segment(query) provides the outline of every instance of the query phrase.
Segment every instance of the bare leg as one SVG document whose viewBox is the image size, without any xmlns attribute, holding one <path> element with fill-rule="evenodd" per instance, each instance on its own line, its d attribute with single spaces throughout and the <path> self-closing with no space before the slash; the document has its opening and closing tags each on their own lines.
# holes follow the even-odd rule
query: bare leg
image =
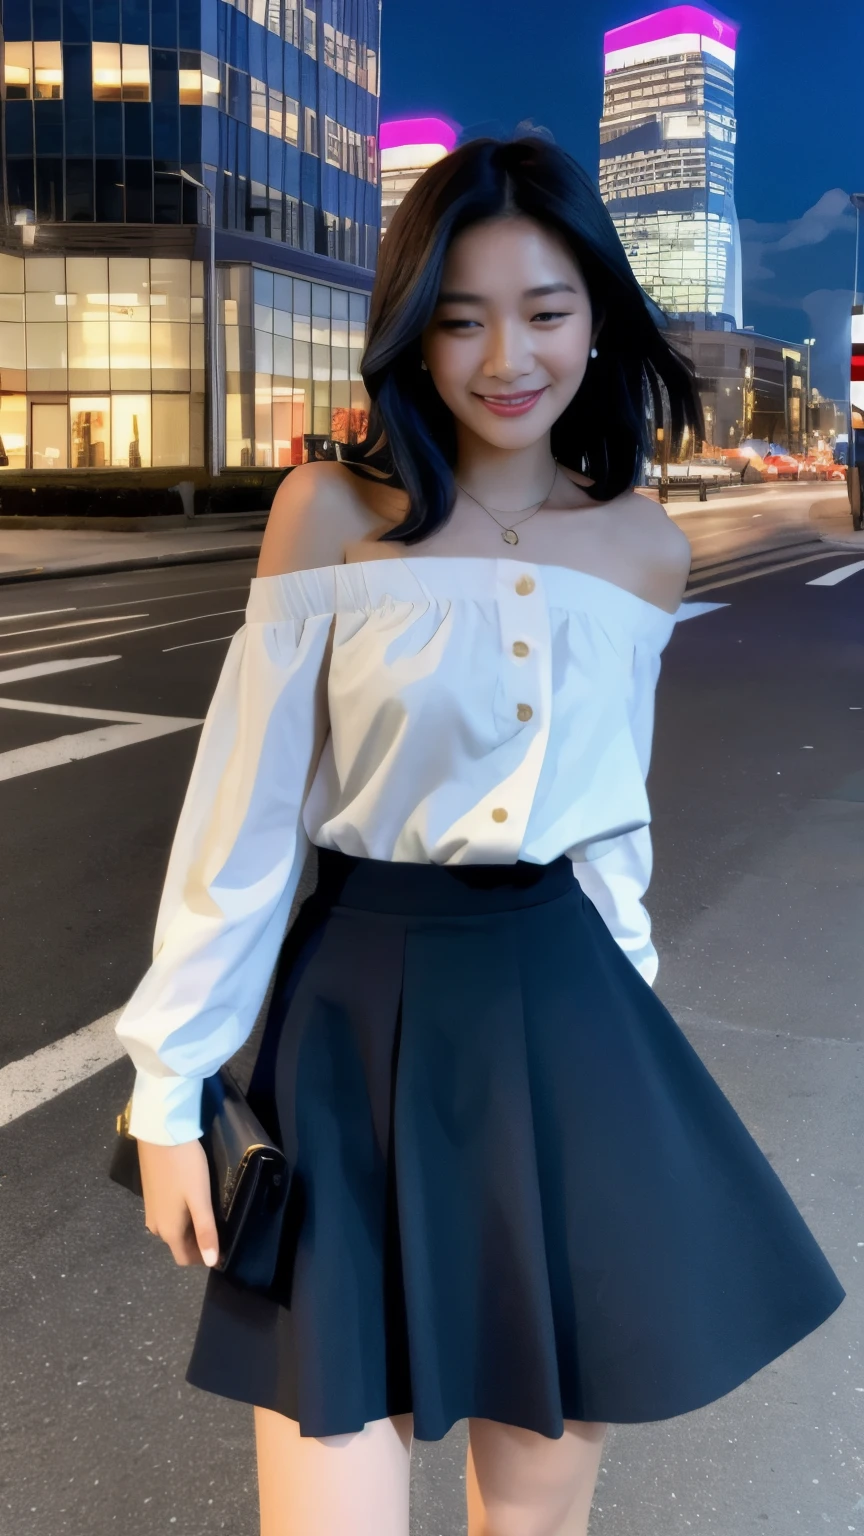
<svg viewBox="0 0 864 1536">
<path fill-rule="evenodd" d="M 410 1458 L 413 1433 L 413 1415 L 406 1414 L 367 1423 L 361 1432 L 321 1438 L 300 1435 L 297 1422 L 272 1410 L 255 1407 L 261 1536 L 408 1536 Z"/>
<path fill-rule="evenodd" d="M 587 1536 L 589 1514 L 607 1426 L 602 1423 L 565 1421 L 563 1436 L 557 1439 L 487 1419 L 469 1418 L 469 1448 L 466 1467 L 469 1536 Z"/>
</svg>

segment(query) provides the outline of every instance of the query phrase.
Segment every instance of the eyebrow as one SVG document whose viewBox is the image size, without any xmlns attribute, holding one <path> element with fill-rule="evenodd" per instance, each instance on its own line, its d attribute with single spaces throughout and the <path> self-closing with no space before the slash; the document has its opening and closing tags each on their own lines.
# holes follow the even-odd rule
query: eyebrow
<svg viewBox="0 0 864 1536">
<path fill-rule="evenodd" d="M 523 291 L 522 298 L 535 298 L 559 292 L 569 292 L 577 295 L 577 291 L 570 283 L 560 281 L 535 287 Z M 485 302 L 484 296 L 468 292 L 451 290 L 444 292 L 439 292 L 438 303 L 474 303 L 481 304 Z"/>
</svg>

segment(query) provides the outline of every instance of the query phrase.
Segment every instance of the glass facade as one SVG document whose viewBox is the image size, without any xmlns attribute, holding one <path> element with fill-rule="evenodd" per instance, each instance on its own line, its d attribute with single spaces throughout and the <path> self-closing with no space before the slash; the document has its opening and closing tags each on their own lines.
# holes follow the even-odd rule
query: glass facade
<svg viewBox="0 0 864 1536">
<path fill-rule="evenodd" d="M 348 440 L 367 406 L 356 365 L 380 233 L 378 120 L 379 0 L 196 0 L 1 0 L 5 89 L 2 97 L 5 219 L 0 237 L 0 465 L 11 468 L 157 468 L 179 465 L 218 467 L 210 444 L 220 441 L 222 465 L 299 463 L 303 437 L 315 432 Z M 212 431 L 207 362 L 210 324 L 217 311 L 223 397 L 214 403 L 218 430 Z M 212 206 L 215 236 L 212 298 L 207 231 Z M 253 297 L 270 280 L 270 302 Z"/>
<path fill-rule="evenodd" d="M 734 201 L 734 147 L 736 139 L 734 104 L 735 29 L 710 13 L 689 8 L 705 30 L 679 35 L 664 17 L 678 18 L 680 8 L 656 13 L 606 34 L 604 105 L 601 127 L 599 185 L 640 286 L 671 316 L 725 329 L 742 326 L 740 235 Z"/>
<path fill-rule="evenodd" d="M 364 438 L 368 420 L 368 400 L 359 373 L 368 309 L 368 294 L 294 278 L 272 271 L 235 266 L 220 271 L 220 311 L 226 382 L 226 465 L 283 468 L 303 461 L 305 434 L 323 435 L 346 444 Z"/>
<path fill-rule="evenodd" d="M 204 356 L 203 267 L 200 261 L 140 256 L 0 256 L 0 436 L 11 468 L 139 468 L 204 464 Z"/>
</svg>

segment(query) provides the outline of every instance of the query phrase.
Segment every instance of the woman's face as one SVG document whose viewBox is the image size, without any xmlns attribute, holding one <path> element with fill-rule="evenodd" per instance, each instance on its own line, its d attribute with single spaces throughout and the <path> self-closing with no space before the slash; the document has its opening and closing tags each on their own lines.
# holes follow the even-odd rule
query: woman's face
<svg viewBox="0 0 864 1536">
<path fill-rule="evenodd" d="M 582 384 L 593 340 L 590 298 L 580 267 L 562 240 L 526 216 L 500 218 L 469 227 L 452 242 L 447 252 L 436 310 L 422 334 L 422 353 L 436 389 L 456 419 L 482 439 L 503 448 L 518 449 L 548 433 Z M 500 404 L 509 400 L 519 413 L 500 414 Z"/>
</svg>

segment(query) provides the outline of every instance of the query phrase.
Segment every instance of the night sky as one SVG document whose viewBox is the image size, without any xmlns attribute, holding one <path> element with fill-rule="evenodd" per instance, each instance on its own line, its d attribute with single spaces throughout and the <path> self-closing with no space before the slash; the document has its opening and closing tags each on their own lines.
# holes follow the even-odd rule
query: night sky
<svg viewBox="0 0 864 1536">
<path fill-rule="evenodd" d="M 720 13 L 740 24 L 736 77 L 736 196 L 743 246 L 744 324 L 793 342 L 814 335 L 813 382 L 829 397 L 846 394 L 849 322 L 855 246 L 855 217 L 847 194 L 864 190 L 864 6 L 859 1 L 747 0 L 747 6 L 723 5 Z M 662 7 L 617 1 L 582 0 L 561 8 L 542 0 L 382 0 L 381 118 L 441 112 L 465 127 L 509 134 L 521 120 L 541 125 L 596 178 L 602 94 L 602 38 L 605 31 Z M 864 231 L 862 227 L 859 290 L 864 282 Z"/>
</svg>

